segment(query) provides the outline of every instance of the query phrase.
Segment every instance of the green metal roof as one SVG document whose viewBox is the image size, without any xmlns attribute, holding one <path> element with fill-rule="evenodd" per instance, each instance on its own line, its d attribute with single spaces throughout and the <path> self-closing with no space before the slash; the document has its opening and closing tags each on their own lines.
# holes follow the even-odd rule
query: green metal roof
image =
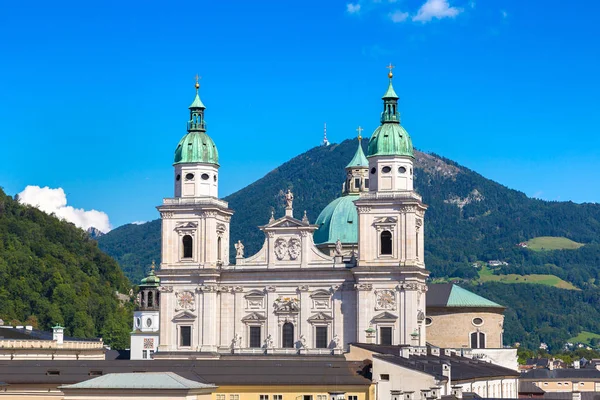
<svg viewBox="0 0 600 400">
<path fill-rule="evenodd" d="M 218 153 L 217 148 L 214 142 L 204 131 L 191 131 L 181 139 L 175 151 L 174 164 L 187 163 L 201 163 L 214 164 L 218 165 Z"/>
<path fill-rule="evenodd" d="M 358 243 L 358 216 L 356 207 L 354 201 L 359 198 L 359 194 L 348 194 L 334 200 L 326 206 L 317 218 L 316 223 L 319 227 L 314 234 L 314 241 L 316 244 L 329 243 L 336 243 L 338 239 L 343 243 Z"/>
<path fill-rule="evenodd" d="M 189 109 L 196 108 L 206 108 L 202 102 L 199 96 L 198 92 L 196 92 L 196 94 L 195 98 L 193 102 L 189 107 Z"/>
<path fill-rule="evenodd" d="M 382 98 L 383 99 L 397 99 L 399 98 L 394 89 L 392 84 L 392 80 L 390 78 L 390 80 L 387 91 L 386 92 Z"/>
<path fill-rule="evenodd" d="M 154 270 L 155 269 L 151 269 L 151 270 L 147 277 L 146 277 L 141 280 L 141 285 L 139 286 L 147 286 L 145 287 L 151 286 L 156 287 L 160 285 L 160 278 L 155 275 Z"/>
<path fill-rule="evenodd" d="M 143 373 L 111 373 L 95 378 L 70 385 L 60 386 L 61 389 L 142 389 L 148 390 L 165 389 L 176 389 L 183 390 L 213 388 L 216 386 L 186 379 L 172 372 L 145 372 Z"/>
<path fill-rule="evenodd" d="M 456 285 L 453 285 L 449 296 L 447 302 L 448 307 L 504 307 L 496 303 L 483 297 L 469 291 Z"/>
<path fill-rule="evenodd" d="M 347 166 L 345 167 L 347 168 L 360 167 L 368 167 L 368 161 L 364 154 L 363 150 L 362 149 L 361 140 L 359 140 L 358 143 L 358 147 L 356 152 L 354 156 Z"/>
<path fill-rule="evenodd" d="M 407 156 L 414 158 L 413 145 L 410 137 L 407 131 L 398 123 L 384 123 L 375 130 L 369 141 L 368 148 L 367 157 L 383 155 Z"/>
</svg>

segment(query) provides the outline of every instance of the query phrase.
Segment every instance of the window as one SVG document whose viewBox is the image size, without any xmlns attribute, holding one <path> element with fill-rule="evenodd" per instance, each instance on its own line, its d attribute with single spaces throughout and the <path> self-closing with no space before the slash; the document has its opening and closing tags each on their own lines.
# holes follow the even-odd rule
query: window
<svg viewBox="0 0 600 400">
<path fill-rule="evenodd" d="M 391 172 L 391 167 L 389 166 L 384 166 L 382 169 L 382 173 L 387 173 Z"/>
<path fill-rule="evenodd" d="M 327 396 L 325 395 L 317 395 L 317 400 L 327 400 Z"/>
<path fill-rule="evenodd" d="M 153 358 L 154 350 L 149 350 L 149 358 L 151 359 Z"/>
<path fill-rule="evenodd" d="M 194 174 L 192 173 L 187 173 L 185 177 L 187 181 L 188 180 L 193 180 L 194 178 Z"/>
<path fill-rule="evenodd" d="M 392 345 L 392 327 L 381 327 L 380 330 L 380 343 L 378 344 L 385 345 Z"/>
<path fill-rule="evenodd" d="M 179 173 L 176 177 L 176 181 L 180 181 L 181 177 L 181 176 Z"/>
<path fill-rule="evenodd" d="M 148 357 L 148 352 L 147 350 L 143 350 L 142 353 L 142 357 L 143 359 L 147 359 Z"/>
<path fill-rule="evenodd" d="M 261 327 L 259 326 L 252 326 L 248 329 L 250 329 L 249 334 L 249 347 L 252 348 L 260 348 L 261 346 Z"/>
<path fill-rule="evenodd" d="M 282 347 L 285 348 L 293 348 L 294 346 L 294 326 L 292 323 L 288 322 L 283 325 L 282 330 Z"/>
<path fill-rule="evenodd" d="M 376 169 L 374 166 L 371 170 L 371 174 L 375 174 L 376 173 Z"/>
<path fill-rule="evenodd" d="M 367 177 L 364 181 L 365 187 L 367 190 L 369 187 L 369 180 Z"/>
<path fill-rule="evenodd" d="M 149 307 L 153 307 L 153 294 L 151 291 L 149 292 L 148 293 L 147 306 Z"/>
<path fill-rule="evenodd" d="M 239 400 L 239 394 L 230 394 L 229 399 L 232 400 Z"/>
<path fill-rule="evenodd" d="M 216 400 L 225 400 L 226 396 L 225 394 L 216 394 Z"/>
<path fill-rule="evenodd" d="M 312 400 L 313 398 L 313 396 L 311 395 L 304 395 L 302 396 L 303 400 Z"/>
<path fill-rule="evenodd" d="M 355 189 L 360 189 L 360 180 L 359 178 L 355 178 L 354 183 Z"/>
<path fill-rule="evenodd" d="M 389 374 L 381 374 L 380 377 L 380 381 L 389 381 Z"/>
<path fill-rule="evenodd" d="M 91 376 L 102 376 L 103 374 L 104 373 L 100 370 L 90 370 L 88 375 Z"/>
<path fill-rule="evenodd" d="M 269 400 L 269 395 L 259 395 L 259 400 Z"/>
<path fill-rule="evenodd" d="M 327 348 L 328 346 L 328 327 L 326 326 L 318 326 L 315 328 L 316 344 L 316 348 Z"/>
<path fill-rule="evenodd" d="M 151 327 L 153 322 L 152 319 L 153 318 L 147 318 L 146 323 L 147 327 Z"/>
<path fill-rule="evenodd" d="M 193 241 L 191 236 L 189 235 L 185 235 L 182 240 L 183 246 L 183 258 L 192 258 L 193 256 L 192 247 Z"/>
<path fill-rule="evenodd" d="M 204 172 L 201 176 L 201 177 L 203 180 L 207 180 L 209 179 L 209 175 L 205 173 Z"/>
<path fill-rule="evenodd" d="M 213 178 L 214 182 L 218 181 L 217 180 L 217 175 L 214 175 Z"/>
<path fill-rule="evenodd" d="M 58 370 L 48 370 L 46 374 L 47 375 L 52 375 L 57 376 L 55 375 L 60 375 L 60 371 Z"/>
<path fill-rule="evenodd" d="M 354 395 L 350 395 L 346 397 L 348 398 L 346 399 L 351 400 L 358 400 L 358 396 Z"/>
<path fill-rule="evenodd" d="M 283 396 L 281 395 L 273 395 L 273 400 L 283 400 Z"/>
<path fill-rule="evenodd" d="M 183 347 L 190 347 L 191 345 L 191 326 L 181 326 L 180 329 L 180 346 Z"/>
<path fill-rule="evenodd" d="M 406 172 L 406 168 L 402 166 L 398 168 L 398 172 L 401 174 L 407 173 Z"/>
<path fill-rule="evenodd" d="M 380 253 L 382 255 L 392 255 L 392 236 L 391 232 L 387 231 L 383 231 L 380 236 L 381 241 L 380 246 L 381 246 Z"/>
<path fill-rule="evenodd" d="M 430 326 L 432 323 L 433 322 L 431 317 L 426 317 L 425 320 L 425 324 L 426 326 Z"/>
<path fill-rule="evenodd" d="M 471 348 L 485 348 L 485 334 L 482 332 L 474 332 L 470 334 L 471 344 Z"/>
<path fill-rule="evenodd" d="M 483 324 L 483 319 L 478 317 L 472 320 L 473 325 L 478 326 L 484 325 Z"/>
</svg>

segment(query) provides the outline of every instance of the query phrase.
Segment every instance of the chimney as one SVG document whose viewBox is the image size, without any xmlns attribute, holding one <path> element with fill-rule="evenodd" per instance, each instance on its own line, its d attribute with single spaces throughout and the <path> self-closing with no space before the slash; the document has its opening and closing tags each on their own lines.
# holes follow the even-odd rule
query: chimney
<svg viewBox="0 0 600 400">
<path fill-rule="evenodd" d="M 400 355 L 402 358 L 409 359 L 410 357 L 410 348 L 408 347 L 404 347 L 400 348 Z"/>
<path fill-rule="evenodd" d="M 59 326 L 61 325 L 57 325 L 52 328 L 53 330 L 53 341 L 56 341 L 57 344 L 61 345 L 63 344 L 64 334 L 64 327 Z"/>
<path fill-rule="evenodd" d="M 554 370 L 554 360 L 550 359 L 549 361 L 548 368 L 550 371 Z"/>
<path fill-rule="evenodd" d="M 447 395 L 450 391 L 451 385 L 451 365 L 448 363 L 442 363 L 442 375 L 447 378 L 446 386 L 446 390 L 445 391 Z"/>
<path fill-rule="evenodd" d="M 472 349 L 466 349 L 466 348 L 461 350 L 462 354 L 462 356 L 466 358 L 473 359 L 473 356 Z"/>
<path fill-rule="evenodd" d="M 450 349 L 444 349 L 444 355 L 449 357 L 452 356 L 452 350 Z"/>
<path fill-rule="evenodd" d="M 441 399 L 441 387 L 431 387 L 430 389 L 431 393 L 431 397 L 435 398 L 436 399 Z"/>
<path fill-rule="evenodd" d="M 440 348 L 432 346 L 430 349 L 431 351 L 431 355 L 434 356 L 439 357 L 440 355 Z"/>
<path fill-rule="evenodd" d="M 412 391 L 406 391 L 408 392 L 404 392 L 404 400 L 414 400 L 414 392 Z"/>
<path fill-rule="evenodd" d="M 422 389 L 421 392 L 421 400 L 425 400 L 429 397 L 431 396 L 431 390 L 429 389 Z"/>
<path fill-rule="evenodd" d="M 581 392 L 577 390 L 576 392 L 575 389 L 572 393 L 572 400 L 581 400 Z"/>
<path fill-rule="evenodd" d="M 580 362 L 579 360 L 575 360 L 574 362 L 573 360 L 573 368 L 576 369 L 580 369 Z"/>
<path fill-rule="evenodd" d="M 463 395 L 462 391 L 462 387 L 458 386 L 454 386 L 453 385 L 451 394 L 455 397 L 459 399 L 462 399 Z"/>
<path fill-rule="evenodd" d="M 392 390 L 390 391 L 391 395 L 391 399 L 394 400 L 403 400 L 402 391 L 398 390 Z"/>
</svg>

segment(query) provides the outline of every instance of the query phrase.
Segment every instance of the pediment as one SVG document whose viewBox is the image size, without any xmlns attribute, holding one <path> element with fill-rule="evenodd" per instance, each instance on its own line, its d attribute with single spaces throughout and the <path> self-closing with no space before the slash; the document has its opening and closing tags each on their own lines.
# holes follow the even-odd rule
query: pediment
<svg viewBox="0 0 600 400">
<path fill-rule="evenodd" d="M 257 290 L 253 290 L 255 291 L 250 292 L 243 297 L 247 298 L 262 298 L 266 295 L 262 292 Z"/>
<path fill-rule="evenodd" d="M 332 321 L 333 319 L 331 315 L 321 312 L 320 312 L 313 315 L 309 318 L 308 319 L 309 322 L 325 322 Z"/>
<path fill-rule="evenodd" d="M 312 298 L 325 298 L 329 299 L 331 297 L 331 293 L 325 290 L 318 290 L 309 295 Z"/>
<path fill-rule="evenodd" d="M 305 227 L 309 225 L 305 223 L 292 217 L 286 216 L 272 222 L 265 227 L 269 228 L 284 228 Z"/>
<path fill-rule="evenodd" d="M 372 321 L 375 322 L 380 322 L 393 321 L 397 320 L 397 316 L 391 313 L 386 311 L 386 312 L 381 313 L 373 317 Z"/>
<path fill-rule="evenodd" d="M 196 229 L 197 227 L 197 223 L 193 222 L 182 222 L 177 224 L 175 229 L 177 230 L 188 229 Z"/>
<path fill-rule="evenodd" d="M 188 311 L 184 311 L 178 314 L 173 317 L 173 321 L 189 321 L 194 320 L 198 317 L 192 313 Z"/>
<path fill-rule="evenodd" d="M 381 218 L 376 218 L 374 222 L 376 224 L 394 224 L 397 222 L 397 218 L 393 217 L 379 217 Z"/>
<path fill-rule="evenodd" d="M 243 318 L 242 319 L 243 322 L 260 321 L 265 321 L 266 319 L 266 317 L 262 314 L 257 312 L 253 312 L 247 315 Z"/>
</svg>

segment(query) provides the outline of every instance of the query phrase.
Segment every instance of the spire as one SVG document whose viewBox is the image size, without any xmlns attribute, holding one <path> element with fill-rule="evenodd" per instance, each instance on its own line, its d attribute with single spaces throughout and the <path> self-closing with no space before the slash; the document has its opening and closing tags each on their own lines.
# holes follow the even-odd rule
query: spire
<svg viewBox="0 0 600 400">
<path fill-rule="evenodd" d="M 206 127 L 204 119 L 204 113 L 205 107 L 201 100 L 199 96 L 199 90 L 200 86 L 199 81 L 200 77 L 196 74 L 196 84 L 195 82 L 196 93 L 195 98 L 193 102 L 189 107 L 190 113 L 190 120 L 188 123 L 188 132 L 197 131 L 206 131 Z"/>
<path fill-rule="evenodd" d="M 390 63 L 387 67 L 389 70 L 388 74 L 389 82 L 388 88 L 386 92 L 382 98 L 384 101 L 384 110 L 381 116 L 381 123 L 400 123 L 400 114 L 397 109 L 397 102 L 399 98 L 395 91 L 393 87 L 392 80 L 393 76 L 392 69 L 395 67 Z"/>
<path fill-rule="evenodd" d="M 326 123 L 324 123 L 324 137 L 323 139 L 322 146 L 329 146 L 330 144 L 330 143 L 327 138 L 327 130 Z"/>
<path fill-rule="evenodd" d="M 368 168 L 369 164 L 366 158 L 362 149 L 362 138 L 361 134 L 363 130 L 363 128 L 359 126 L 357 129 L 358 135 L 358 147 L 353 158 L 345 168 L 347 169 L 358 168 Z"/>
</svg>

